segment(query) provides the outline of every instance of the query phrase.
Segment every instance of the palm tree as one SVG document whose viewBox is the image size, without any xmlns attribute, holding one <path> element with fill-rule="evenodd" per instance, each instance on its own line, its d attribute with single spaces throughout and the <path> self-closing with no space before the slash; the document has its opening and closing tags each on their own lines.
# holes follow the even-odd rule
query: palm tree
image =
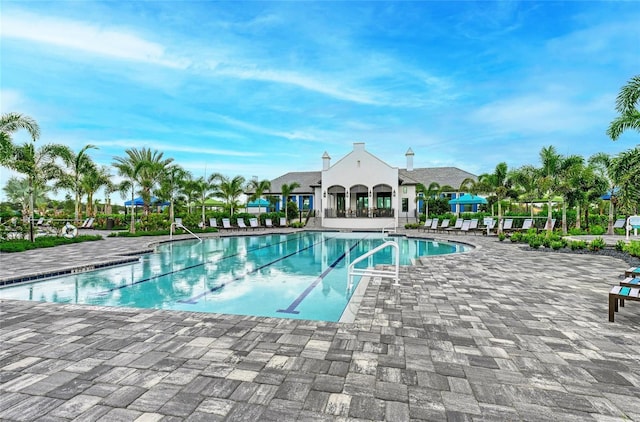
<svg viewBox="0 0 640 422">
<path fill-rule="evenodd" d="M 640 146 L 618 154 L 612 161 L 610 176 L 620 188 L 618 196 L 618 206 L 627 214 L 638 214 L 638 209 L 640 194 Z"/>
<path fill-rule="evenodd" d="M 584 159 L 581 156 L 573 155 L 566 157 L 561 157 L 557 181 L 556 192 L 562 196 L 562 228 L 563 234 L 567 234 L 567 218 L 566 214 L 567 208 L 567 202 L 574 196 L 573 193 L 580 190 L 579 182 L 585 174 Z M 550 225 L 547 228 L 549 232 L 553 229 Z"/>
<path fill-rule="evenodd" d="M 258 216 L 261 212 L 260 201 L 264 193 L 265 192 L 270 190 L 271 186 L 271 182 L 268 180 L 262 180 L 252 179 L 249 183 L 247 189 L 253 192 L 249 199 L 258 201 Z"/>
<path fill-rule="evenodd" d="M 70 148 L 62 158 L 69 172 L 65 174 L 60 183 L 60 187 L 71 190 L 75 196 L 74 218 L 76 222 L 80 220 L 81 204 L 81 197 L 83 193 L 81 180 L 84 174 L 95 169 L 95 165 L 91 158 L 87 152 L 90 149 L 98 149 L 95 145 L 89 144 L 81 149 L 76 155 Z M 86 208 L 90 208 L 89 203 Z"/>
<path fill-rule="evenodd" d="M 636 75 L 630 79 L 626 85 L 622 87 L 616 100 L 616 109 L 620 115 L 612 121 L 607 131 L 607 135 L 613 140 L 617 140 L 622 133 L 628 129 L 634 129 L 640 131 L 640 111 L 638 111 L 637 106 L 640 99 L 640 75 Z"/>
<path fill-rule="evenodd" d="M 501 206 L 503 200 L 510 196 L 511 182 L 508 177 L 509 174 L 507 164 L 504 162 L 500 162 L 496 167 L 493 173 L 489 174 L 483 174 L 478 177 L 478 188 L 483 190 L 488 193 L 494 193 L 497 199 L 498 211 L 498 233 L 502 233 L 502 210 Z"/>
<path fill-rule="evenodd" d="M 18 113 L 12 112 L 10 113 L 6 113 L 0 116 L 0 165 L 4 165 L 6 161 L 12 159 L 14 146 L 11 134 L 21 129 L 27 130 L 34 142 L 40 137 L 40 129 L 35 120 L 28 116 Z"/>
<path fill-rule="evenodd" d="M 553 197 L 556 191 L 558 183 L 558 176 L 560 169 L 562 158 L 553 146 L 543 147 L 539 154 L 542 165 L 539 182 L 540 190 L 547 198 L 548 204 L 548 210 L 546 227 L 551 227 L 552 213 L 552 205 Z"/>
<path fill-rule="evenodd" d="M 289 197 L 294 190 L 300 186 L 301 185 L 297 182 L 293 182 L 289 184 L 282 184 L 281 187 L 283 210 L 284 211 L 288 222 L 287 204 Z"/>
<path fill-rule="evenodd" d="M 134 176 L 136 182 L 140 187 L 140 192 L 143 202 L 144 214 L 148 215 L 150 211 L 151 199 L 151 193 L 158 185 L 165 170 L 173 160 L 172 158 L 164 159 L 162 152 L 145 148 L 139 149 L 134 148 L 125 150 L 127 157 L 115 157 L 116 163 L 130 162 L 127 165 L 136 170 Z"/>
<path fill-rule="evenodd" d="M 428 218 L 429 202 L 434 196 L 440 193 L 441 186 L 436 182 L 431 182 L 427 188 L 422 183 L 418 183 L 416 187 L 416 201 L 420 200 L 419 199 L 418 193 L 422 193 L 424 199 L 425 207 L 425 217 Z"/>
<path fill-rule="evenodd" d="M 508 178 L 520 189 L 522 198 L 527 202 L 530 212 L 531 217 L 533 218 L 533 201 L 538 195 L 538 186 L 539 174 L 538 169 L 531 165 L 525 165 L 512 171 Z"/>
<path fill-rule="evenodd" d="M 161 180 L 159 192 L 157 191 L 159 198 L 170 201 L 169 214 L 169 221 L 172 223 L 174 219 L 174 203 L 179 197 L 183 195 L 183 187 L 184 183 L 187 178 L 188 172 L 178 165 L 174 164 L 166 168 Z M 174 227 L 171 223 L 170 228 L 172 234 L 174 230 Z"/>
<path fill-rule="evenodd" d="M 55 160 L 62 156 L 69 150 L 66 146 L 57 144 L 46 144 L 36 150 L 33 143 L 26 143 L 21 146 L 12 146 L 11 156 L 4 165 L 13 170 L 26 176 L 28 181 L 30 197 L 29 211 L 30 227 L 30 241 L 34 240 L 33 224 L 34 202 L 35 191 L 44 189 L 48 182 L 60 178 L 62 174 L 62 170 Z"/>
<path fill-rule="evenodd" d="M 111 181 L 111 176 L 109 167 L 104 166 L 100 167 L 93 166 L 84 172 L 80 181 L 82 191 L 87 195 L 87 216 L 95 216 L 95 211 L 93 207 L 93 196 L 100 188 L 105 187 L 107 191 L 111 191 L 114 187 Z"/>
<path fill-rule="evenodd" d="M 135 199 L 136 185 L 139 171 L 145 164 L 145 162 L 134 161 L 130 156 L 126 157 L 114 157 L 115 162 L 111 165 L 116 168 L 119 176 L 124 177 L 124 179 L 116 188 L 121 194 L 124 199 L 126 196 L 127 192 L 131 191 L 131 204 L 130 233 L 135 233 L 135 215 L 134 210 L 135 208 L 133 203 Z"/>
<path fill-rule="evenodd" d="M 7 199 L 10 202 L 19 204 L 22 210 L 22 215 L 28 215 L 30 200 L 30 196 L 29 183 L 27 179 L 21 179 L 15 176 L 8 179 L 3 189 Z M 46 193 L 50 190 L 47 185 L 40 189 L 34 189 L 34 202 L 40 209 L 40 205 L 48 203 L 48 199 Z"/>
<path fill-rule="evenodd" d="M 611 172 L 610 170 L 612 166 L 612 157 L 605 153 L 598 153 L 593 155 L 589 159 L 589 164 L 597 171 L 600 176 L 607 181 L 609 194 L 610 195 L 609 202 L 608 229 L 606 234 L 613 235 L 614 231 L 613 227 L 615 218 L 616 184 L 612 177 L 610 176 Z"/>
<path fill-rule="evenodd" d="M 222 199 L 230 211 L 230 216 L 233 216 L 234 209 L 238 207 L 238 199 L 244 192 L 245 181 L 244 177 L 238 175 L 231 179 L 225 176 L 217 174 L 211 177 L 220 181 L 216 186 L 215 184 L 213 195 Z"/>
</svg>

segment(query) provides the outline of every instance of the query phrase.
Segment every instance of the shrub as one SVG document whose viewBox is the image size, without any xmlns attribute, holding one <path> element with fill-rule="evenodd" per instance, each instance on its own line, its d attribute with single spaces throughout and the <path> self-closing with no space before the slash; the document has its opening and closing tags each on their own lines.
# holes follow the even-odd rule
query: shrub
<svg viewBox="0 0 640 422">
<path fill-rule="evenodd" d="M 79 243 L 86 241 L 91 241 L 102 240 L 102 236 L 98 235 L 81 235 L 74 238 L 69 238 L 54 236 L 45 236 L 36 238 L 33 243 L 32 241 L 20 239 L 0 242 L 0 252 L 6 253 L 21 252 L 27 250 L 41 248 L 54 247 L 60 245 Z"/>
<path fill-rule="evenodd" d="M 604 248 L 606 244 L 602 238 L 600 237 L 594 239 L 589 243 L 588 248 L 591 251 L 597 251 Z"/>
<path fill-rule="evenodd" d="M 542 244 L 542 240 L 540 237 L 536 236 L 530 236 L 529 239 L 528 243 L 530 247 L 534 249 L 538 249 Z"/>
<path fill-rule="evenodd" d="M 420 224 L 414 223 L 408 223 L 404 225 L 405 229 L 416 229 L 420 227 Z"/>
<path fill-rule="evenodd" d="M 572 241 L 569 246 L 570 246 L 571 250 L 581 250 L 586 248 L 587 246 L 586 242 L 584 241 Z"/>
<path fill-rule="evenodd" d="M 603 235 L 606 231 L 602 226 L 598 225 L 591 225 L 589 229 L 590 234 L 595 235 Z"/>
<path fill-rule="evenodd" d="M 518 242 L 522 241 L 522 235 L 520 232 L 516 232 L 512 234 L 510 238 L 511 242 L 515 243 Z"/>
<path fill-rule="evenodd" d="M 636 257 L 640 257 L 640 241 L 631 241 L 629 244 L 625 245 L 624 250 L 626 252 L 632 256 Z"/>
<path fill-rule="evenodd" d="M 561 249 L 565 247 L 565 243 L 562 241 L 552 241 L 550 244 L 550 245 L 553 250 L 557 250 Z"/>
<path fill-rule="evenodd" d="M 573 227 L 568 230 L 568 234 L 573 235 L 585 235 L 589 233 L 585 230 L 581 228 L 577 228 Z"/>
<path fill-rule="evenodd" d="M 292 222 L 290 225 L 291 228 L 303 228 L 305 227 L 305 223 L 303 222 Z"/>
<path fill-rule="evenodd" d="M 618 240 L 615 246 L 615 249 L 618 251 L 624 251 L 625 246 L 626 244 L 624 240 Z"/>
<path fill-rule="evenodd" d="M 501 242 L 505 240 L 507 236 L 506 235 L 504 232 L 502 232 L 498 234 L 498 238 Z"/>
</svg>

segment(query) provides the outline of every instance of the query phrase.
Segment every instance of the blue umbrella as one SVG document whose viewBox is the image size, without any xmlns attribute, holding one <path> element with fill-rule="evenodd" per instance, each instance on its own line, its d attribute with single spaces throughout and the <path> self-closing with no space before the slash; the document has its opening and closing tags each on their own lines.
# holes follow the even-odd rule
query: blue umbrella
<svg viewBox="0 0 640 422">
<path fill-rule="evenodd" d="M 449 204 L 457 204 L 461 205 L 478 204 L 487 204 L 487 200 L 484 198 L 476 195 L 470 194 L 465 194 L 461 196 L 461 197 L 449 200 Z"/>
<path fill-rule="evenodd" d="M 142 197 L 138 197 L 133 200 L 125 201 L 124 204 L 126 206 L 143 206 L 144 204 Z M 166 206 L 170 204 L 170 202 L 163 202 L 159 200 L 159 199 L 155 197 L 151 197 L 151 203 L 149 203 L 153 206 Z"/>
</svg>

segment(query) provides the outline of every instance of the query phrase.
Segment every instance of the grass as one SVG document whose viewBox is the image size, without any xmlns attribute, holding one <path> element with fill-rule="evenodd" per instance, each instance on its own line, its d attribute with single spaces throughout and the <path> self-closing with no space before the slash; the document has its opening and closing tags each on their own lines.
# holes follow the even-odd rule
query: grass
<svg viewBox="0 0 640 422">
<path fill-rule="evenodd" d="M 93 241 L 102 240 L 102 236 L 98 235 L 81 235 L 74 238 L 67 238 L 59 236 L 45 236 L 36 238 L 34 242 L 24 239 L 17 239 L 4 241 L 0 242 L 0 253 L 9 253 L 22 252 L 27 250 L 53 247 L 61 245 L 85 242 L 86 241 Z"/>
</svg>

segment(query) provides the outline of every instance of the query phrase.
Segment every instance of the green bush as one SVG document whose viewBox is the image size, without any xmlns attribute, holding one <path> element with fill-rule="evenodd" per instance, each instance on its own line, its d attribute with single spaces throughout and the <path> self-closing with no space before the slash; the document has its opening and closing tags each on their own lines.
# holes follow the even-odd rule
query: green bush
<svg viewBox="0 0 640 422">
<path fill-rule="evenodd" d="M 585 230 L 581 228 L 577 228 L 573 227 L 568 230 L 568 234 L 571 235 L 585 235 L 589 233 Z"/>
<path fill-rule="evenodd" d="M 569 245 L 572 251 L 573 250 L 581 250 L 586 248 L 587 246 L 586 242 L 584 241 L 572 241 Z"/>
<path fill-rule="evenodd" d="M 599 225 L 593 225 L 589 227 L 589 230 L 590 234 L 595 235 L 603 235 L 606 231 L 607 230 L 603 227 Z"/>
<path fill-rule="evenodd" d="M 422 226 L 421 225 L 416 223 L 408 223 L 404 225 L 405 229 L 417 229 Z"/>
<path fill-rule="evenodd" d="M 625 246 L 626 244 L 624 240 L 618 240 L 615 246 L 615 249 L 618 251 L 624 251 Z"/>
<path fill-rule="evenodd" d="M 624 250 L 624 251 L 632 256 L 636 257 L 640 257 L 640 241 L 636 241 L 634 240 L 629 243 L 629 244 L 625 245 Z"/>
<path fill-rule="evenodd" d="M 290 225 L 290 227 L 295 228 L 303 228 L 305 227 L 305 223 L 303 222 L 292 222 Z"/>
<path fill-rule="evenodd" d="M 54 236 L 46 236 L 35 238 L 34 242 L 27 240 L 20 239 L 4 241 L 0 242 L 0 252 L 5 253 L 21 252 L 27 250 L 33 249 L 53 247 L 61 245 L 85 242 L 86 241 L 91 241 L 102 240 L 102 236 L 98 235 L 81 235 L 74 238 L 69 238 Z"/>
<path fill-rule="evenodd" d="M 534 249 L 538 249 L 543 243 L 543 239 L 537 236 L 530 236 L 528 242 L 529 246 Z"/>
<path fill-rule="evenodd" d="M 518 232 L 514 232 L 510 237 L 511 242 L 516 243 L 522 241 L 522 233 Z"/>
<path fill-rule="evenodd" d="M 564 248 L 565 246 L 565 242 L 561 241 L 551 241 L 550 243 L 550 247 L 554 250 L 558 250 Z"/>
<path fill-rule="evenodd" d="M 601 249 L 605 248 L 606 244 L 604 240 L 600 237 L 594 239 L 589 243 L 588 248 L 591 251 L 597 251 Z"/>
<path fill-rule="evenodd" d="M 502 232 L 498 234 L 498 238 L 501 242 L 505 240 L 507 236 L 506 235 L 504 232 Z"/>
</svg>

